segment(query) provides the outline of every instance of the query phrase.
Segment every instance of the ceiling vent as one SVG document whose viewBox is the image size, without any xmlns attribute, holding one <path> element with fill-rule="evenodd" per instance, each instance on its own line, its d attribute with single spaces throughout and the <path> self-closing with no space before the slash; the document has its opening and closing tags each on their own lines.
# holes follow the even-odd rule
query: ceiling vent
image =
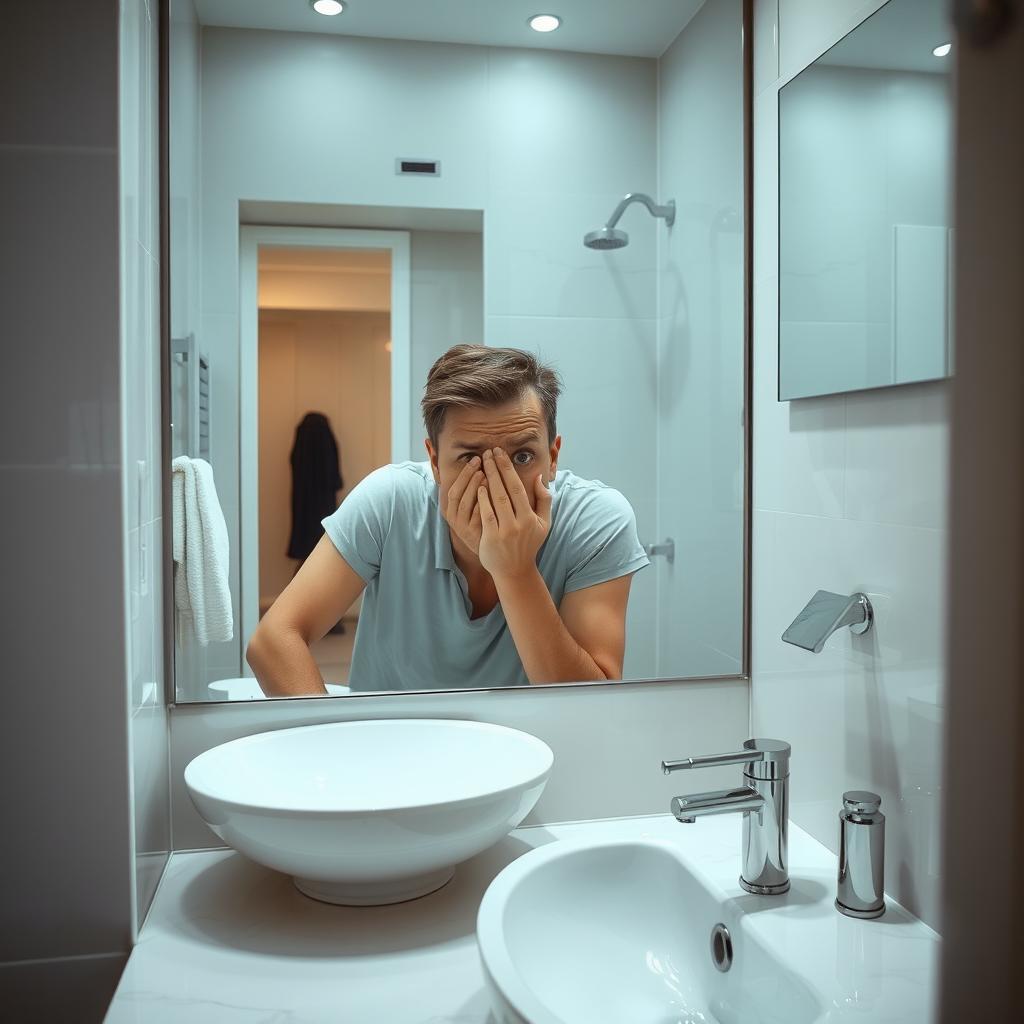
<svg viewBox="0 0 1024 1024">
<path fill-rule="evenodd" d="M 396 163 L 396 175 L 431 176 L 440 176 L 440 161 L 405 158 L 397 158 Z"/>
</svg>

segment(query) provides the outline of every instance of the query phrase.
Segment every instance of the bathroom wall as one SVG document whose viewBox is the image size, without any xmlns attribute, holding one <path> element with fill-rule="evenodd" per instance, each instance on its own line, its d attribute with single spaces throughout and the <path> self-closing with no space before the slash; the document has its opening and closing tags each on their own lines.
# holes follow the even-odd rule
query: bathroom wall
<svg viewBox="0 0 1024 1024">
<path fill-rule="evenodd" d="M 629 247 L 611 254 L 583 247 L 583 234 L 604 222 L 625 191 L 656 191 L 656 62 L 644 59 L 206 27 L 202 32 L 202 343 L 213 355 L 213 407 L 218 413 L 213 439 L 216 484 L 237 551 L 238 495 L 237 422 L 238 240 L 239 202 L 254 201 L 483 210 L 483 295 L 486 343 L 531 348 L 559 366 L 567 387 L 560 411 L 564 441 L 562 465 L 619 487 L 633 502 L 644 541 L 655 534 L 656 313 L 655 220 L 631 210 L 622 222 L 632 235 Z M 632 587 L 627 675 L 654 676 L 655 574 L 645 571 Z M 443 173 L 438 178 L 408 179 L 393 174 L 396 156 L 440 158 Z M 237 675 L 240 642 L 208 655 L 212 667 Z M 238 592 L 237 559 L 232 565 L 231 590 Z M 430 363 L 412 366 L 421 383 Z M 412 457 L 421 458 L 420 441 L 410 445 Z M 438 343 L 465 340 L 457 331 Z"/>
<path fill-rule="evenodd" d="M 121 4 L 119 113 L 121 293 L 121 414 L 123 518 L 125 529 L 127 671 L 129 683 L 129 730 L 132 752 L 132 786 L 137 926 L 145 917 L 169 851 L 168 721 L 164 699 L 163 614 L 162 483 L 165 475 L 161 456 L 159 291 L 158 82 L 158 12 L 152 0 L 126 0 Z"/>
<path fill-rule="evenodd" d="M 0 1000 L 5 1018 L 21 1022 L 102 1019 L 167 847 L 167 736 L 158 675 L 159 601 L 159 467 L 152 457 L 156 391 L 155 26 L 145 0 L 95 4 L 58 0 L 45 11 L 6 12 L 0 44 L 0 166 L 5 211 L 1 247 L 6 369 L 0 377 L 0 483 L 5 515 L 0 554 L 4 570 L 4 684 L 0 691 L 0 755 L 4 800 L 0 917 Z M 152 471 L 139 477 L 139 459 Z M 134 561 L 147 547 L 149 562 Z M 148 595 L 135 586 L 145 578 Z"/>
<path fill-rule="evenodd" d="M 744 226 L 742 32 L 742 0 L 718 0 L 704 5 L 659 62 L 659 195 L 677 200 L 677 219 L 672 231 L 659 237 L 658 539 L 672 536 L 677 546 L 673 565 L 656 558 L 659 665 L 669 672 L 681 664 L 696 675 L 736 674 L 742 671 L 744 559 Z"/>
<path fill-rule="evenodd" d="M 782 737 L 793 744 L 790 818 L 833 850 L 837 850 L 837 815 L 845 789 L 867 788 L 881 794 L 887 819 L 886 886 L 890 894 L 934 927 L 938 921 L 938 894 L 946 543 L 948 383 L 940 382 L 784 403 L 777 402 L 778 186 L 777 89 L 881 5 L 876 1 L 758 0 L 755 4 L 754 193 L 754 469 L 752 663 L 752 734 Z M 874 628 L 860 639 L 843 630 L 817 656 L 781 642 L 782 633 L 817 589 L 869 592 L 877 617 Z"/>
</svg>

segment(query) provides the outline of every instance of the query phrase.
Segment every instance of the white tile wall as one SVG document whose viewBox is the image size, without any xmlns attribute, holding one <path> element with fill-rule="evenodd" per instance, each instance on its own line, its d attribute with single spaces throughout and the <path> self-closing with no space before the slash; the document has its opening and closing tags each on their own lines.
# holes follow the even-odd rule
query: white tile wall
<svg viewBox="0 0 1024 1024">
<path fill-rule="evenodd" d="M 131 762 L 136 928 L 145 916 L 170 847 L 168 787 L 168 723 L 163 699 L 162 544 L 162 469 L 160 413 L 159 256 L 157 150 L 157 13 L 150 0 L 122 0 L 120 7 L 120 95 L 119 114 L 122 387 L 121 404 L 123 523 L 125 532 L 127 665 Z"/>
<path fill-rule="evenodd" d="M 0 981 L 4 1018 L 26 1022 L 100 1019 L 130 948 L 133 919 L 128 714 L 125 566 L 120 406 L 118 68 L 119 32 L 117 4 L 56 3 L 46 18 L 5 16 L 0 43 L 0 189 L 4 196 L 4 230 L 0 234 L 5 364 L 0 379 L 0 492 L 5 500 L 0 544 L 5 590 L 0 602 L 4 646 L 3 685 L 0 689 L 0 771 L 4 780 L 4 833 L 0 858 Z"/>
<path fill-rule="evenodd" d="M 720 0 L 704 5 L 659 62 L 659 186 L 662 200 L 676 199 L 676 222 L 669 232 L 660 227 L 657 423 L 657 540 L 671 536 L 677 545 L 674 564 L 658 560 L 658 674 L 734 674 L 742 671 L 744 445 L 743 394 L 744 355 L 742 5 L 738 0 Z"/>
<path fill-rule="evenodd" d="M 948 414 L 945 382 L 786 403 L 777 402 L 777 88 L 881 4 L 778 0 L 779 52 L 767 30 L 755 36 L 755 130 L 754 452 L 752 732 L 783 737 L 793 743 L 791 815 L 794 821 L 832 849 L 837 850 L 837 815 L 844 789 L 866 788 L 880 792 L 888 822 L 886 884 L 889 893 L 934 926 L 938 919 L 938 842 L 943 704 L 943 653 Z M 876 626 L 862 638 L 838 633 L 817 657 L 780 641 L 781 633 L 817 589 L 868 592 L 876 608 Z M 755 26 L 772 24 L 776 4 L 772 1 L 755 4 Z"/>
</svg>

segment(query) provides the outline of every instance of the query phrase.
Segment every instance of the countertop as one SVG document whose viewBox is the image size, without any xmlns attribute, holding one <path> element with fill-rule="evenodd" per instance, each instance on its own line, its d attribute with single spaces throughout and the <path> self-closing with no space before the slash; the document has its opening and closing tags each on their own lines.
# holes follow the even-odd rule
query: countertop
<svg viewBox="0 0 1024 1024">
<path fill-rule="evenodd" d="M 174 853 L 105 1019 L 107 1024 L 457 1024 L 493 1024 L 474 936 L 478 905 L 490 881 L 507 864 L 530 849 L 553 841 L 654 836 L 691 849 L 715 887 L 755 909 L 775 908 L 773 914 L 757 913 L 753 925 L 779 946 L 799 944 L 801 960 L 821 960 L 819 977 L 827 978 L 828 1019 L 928 1021 L 933 1018 L 933 982 L 938 950 L 937 934 L 890 900 L 886 916 L 872 922 L 844 918 L 833 909 L 836 857 L 800 829 L 790 825 L 791 892 L 781 897 L 748 897 L 736 884 L 741 828 L 739 816 L 704 819 L 696 825 L 680 826 L 668 814 L 518 829 L 496 846 L 459 867 L 449 885 L 425 898 L 385 907 L 349 908 L 319 903 L 299 894 L 288 877 L 254 864 L 231 850 Z"/>
</svg>

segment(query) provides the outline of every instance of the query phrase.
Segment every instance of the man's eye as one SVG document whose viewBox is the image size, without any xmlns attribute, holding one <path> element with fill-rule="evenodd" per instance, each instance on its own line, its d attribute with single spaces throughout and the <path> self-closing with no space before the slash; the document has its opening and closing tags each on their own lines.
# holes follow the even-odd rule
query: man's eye
<svg viewBox="0 0 1024 1024">
<path fill-rule="evenodd" d="M 523 466 L 529 465 L 533 461 L 534 457 L 533 453 L 524 450 L 516 453 L 513 458 L 513 462 L 518 465 Z"/>
</svg>

